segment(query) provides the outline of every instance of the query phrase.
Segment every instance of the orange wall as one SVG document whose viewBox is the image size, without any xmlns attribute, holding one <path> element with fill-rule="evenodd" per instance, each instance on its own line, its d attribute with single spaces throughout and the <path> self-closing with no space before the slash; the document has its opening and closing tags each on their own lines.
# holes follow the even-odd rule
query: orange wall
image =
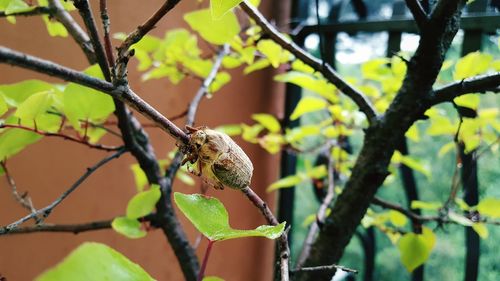
<svg viewBox="0 0 500 281">
<path fill-rule="evenodd" d="M 108 244 L 138 263 L 158 280 L 182 280 L 179 266 L 161 231 L 151 231 L 145 239 L 129 240 L 109 230 L 74 235 L 53 233 L 6 236 L 0 237 L 0 274 L 11 280 L 31 280 L 45 269 L 54 265 L 83 241 L 96 241 Z M 43 207 L 59 196 L 66 189 L 90 166 L 105 156 L 104 152 L 92 150 L 63 140 L 51 138 L 43 140 L 29 147 L 8 161 L 8 166 L 16 181 L 20 192 L 28 191 L 36 207 Z M 111 218 L 123 214 L 128 201 L 136 192 L 129 166 L 135 161 L 131 156 L 125 155 L 109 164 L 94 174 L 52 213 L 46 223 L 78 223 Z M 221 124 L 245 122 L 250 123 L 250 115 L 255 112 L 275 112 L 283 98 L 271 81 L 270 71 L 243 76 L 240 71 L 235 71 L 230 85 L 226 86 L 211 99 L 202 102 L 197 119 L 197 125 L 217 126 Z M 250 238 L 223 242 L 215 245 L 208 265 L 207 274 L 220 276 L 226 280 L 270 280 L 272 275 L 273 243 L 262 238 Z M 71 39 L 52 38 L 48 36 L 41 18 L 18 18 L 15 26 L 0 18 L 0 45 L 29 53 L 77 69 L 86 67 L 85 58 Z M 186 80 L 179 86 L 173 86 L 164 80 L 140 83 L 140 74 L 132 67 L 129 75 L 132 88 L 167 117 L 182 113 L 200 84 L 197 80 Z M 149 16 L 163 1 L 149 1 L 116 0 L 108 2 L 113 32 L 130 31 Z M 277 157 L 270 156 L 261 149 L 237 139 L 254 163 L 255 169 L 253 181 L 254 189 L 266 200 L 272 204 L 273 196 L 264 192 L 266 186 L 276 179 L 279 163 Z M 209 193 L 221 199 L 230 212 L 232 226 L 242 228 L 253 228 L 264 222 L 257 210 L 238 192 L 227 189 L 221 192 L 210 189 Z M 14 201 L 4 178 L 0 178 L 0 225 L 5 225 L 25 215 L 25 211 Z M 166 30 L 175 27 L 185 27 L 182 17 L 183 12 L 196 9 L 198 0 L 185 0 L 161 21 L 152 34 L 162 36 Z M 41 79 L 57 81 L 35 73 L 0 64 L 0 83 L 11 83 L 27 79 Z M 173 140 L 159 129 L 148 129 L 158 156 L 163 157 L 173 148 Z M 197 233 L 181 214 L 181 219 L 191 242 L 196 239 Z M 189 187 L 176 182 L 174 190 L 189 193 L 197 192 L 199 187 Z M 107 137 L 102 140 L 107 144 L 119 144 L 115 138 Z M 203 254 L 206 243 L 204 240 L 197 252 L 199 257 Z M 264 8 L 270 9 L 270 1 L 264 1 Z M 96 7 L 98 1 L 91 1 Z"/>
</svg>

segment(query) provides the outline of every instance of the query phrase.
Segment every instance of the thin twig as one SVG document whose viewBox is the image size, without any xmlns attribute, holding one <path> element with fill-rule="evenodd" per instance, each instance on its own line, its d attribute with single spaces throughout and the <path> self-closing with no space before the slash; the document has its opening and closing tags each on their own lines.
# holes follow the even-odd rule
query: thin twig
<svg viewBox="0 0 500 281">
<path fill-rule="evenodd" d="M 76 182 L 71 185 L 71 187 L 64 192 L 55 200 L 50 204 L 45 207 L 38 210 L 36 212 L 26 216 L 14 222 L 3 228 L 0 228 L 0 234 L 4 234 L 16 228 L 21 224 L 34 217 L 40 215 L 44 218 L 47 218 L 54 209 L 65 199 L 83 183 L 87 178 L 97 170 L 112 160 L 121 156 L 127 150 L 122 149 L 104 158 L 94 165 L 94 166 L 87 168 L 87 170 Z"/>
<path fill-rule="evenodd" d="M 101 42 L 94 17 L 88 0 L 74 0 L 73 2 L 75 6 L 78 10 L 83 20 L 93 46 L 96 59 L 103 73 L 104 77 L 106 81 L 111 82 L 111 75 L 107 58 L 105 53 L 104 48 Z"/>
<path fill-rule="evenodd" d="M 113 70 L 115 61 L 113 53 L 113 49 L 110 38 L 110 21 L 107 9 L 107 0 L 100 0 L 100 13 L 103 26 L 104 34 L 104 42 L 106 54 L 109 66 L 110 66 Z"/>
<path fill-rule="evenodd" d="M 289 281 L 289 262 L 290 252 L 287 235 L 287 231 L 284 231 L 278 239 L 278 243 L 280 255 L 280 273 L 281 281 Z M 265 218 L 269 224 L 274 225 L 278 225 L 279 223 L 265 202 L 249 187 L 246 187 L 241 190 L 246 196 L 259 210 Z"/>
<path fill-rule="evenodd" d="M 210 87 L 215 80 L 217 74 L 221 66 L 223 58 L 228 54 L 229 50 L 229 45 L 225 44 L 218 53 L 216 57 L 213 65 L 211 70 L 209 74 L 205 79 L 195 95 L 188 108 L 186 120 L 186 125 L 193 126 L 195 119 L 197 110 L 202 99 L 206 96 L 209 91 Z"/>
<path fill-rule="evenodd" d="M 401 206 L 387 201 L 375 196 L 372 201 L 372 204 L 374 204 L 384 208 L 394 210 L 399 212 L 407 217 L 411 220 L 415 222 L 437 221 L 441 219 L 439 216 L 431 216 L 433 217 L 422 216 L 414 213 L 409 210 L 406 209 Z"/>
<path fill-rule="evenodd" d="M 95 61 L 95 57 L 94 50 L 89 37 L 85 32 L 73 18 L 64 8 L 61 4 L 59 0 L 48 0 L 49 7 L 54 10 L 54 18 L 58 20 L 68 31 L 71 36 L 80 47 L 90 62 Z"/>
<path fill-rule="evenodd" d="M 322 74 L 325 78 L 353 101 L 366 116 L 369 122 L 372 123 L 377 116 L 377 114 L 373 106 L 366 96 L 363 93 L 356 89 L 339 76 L 337 72 L 329 65 L 311 55 L 283 35 L 273 26 L 267 20 L 255 7 L 243 1 L 240 5 L 242 9 L 246 12 L 248 16 L 254 20 L 272 40 L 301 60 L 306 64 Z"/>
<path fill-rule="evenodd" d="M 311 267 L 304 267 L 292 270 L 291 269 L 291 273 L 301 272 L 316 271 L 332 271 L 341 270 L 345 272 L 357 274 L 358 272 L 359 271 L 344 266 L 333 264 L 332 265 L 328 265 Z"/>
<path fill-rule="evenodd" d="M 136 30 L 129 34 L 127 37 L 118 48 L 118 57 L 125 57 L 128 49 L 135 43 L 136 43 L 155 27 L 158 22 L 172 9 L 181 1 L 179 0 L 166 0 L 162 6 L 144 23 L 142 25 L 138 26 Z"/>
<path fill-rule="evenodd" d="M 30 197 L 25 193 L 22 195 L 19 194 L 17 190 L 17 186 L 15 181 L 8 169 L 6 164 L 3 160 L 0 164 L 3 169 L 4 172 L 7 180 L 7 182 L 11 188 L 11 192 L 15 200 L 20 203 L 20 205 L 30 212 L 31 213 L 37 212 L 34 206 Z M 39 218 L 35 217 L 35 221 L 39 220 L 37 219 Z"/>
<path fill-rule="evenodd" d="M 328 149 L 328 188 L 327 193 L 322 202 L 320 206 L 316 215 L 316 221 L 313 222 L 310 227 L 308 233 L 304 242 L 296 264 L 296 268 L 300 269 L 302 267 L 309 256 L 311 248 L 315 240 L 320 229 L 320 223 L 322 224 L 327 215 L 327 210 L 331 204 L 335 196 L 335 182 L 334 165 L 333 160 L 331 154 L 331 148 L 334 146 L 330 146 L 330 149 Z"/>
<path fill-rule="evenodd" d="M 105 220 L 101 221 L 96 221 L 87 223 L 77 224 L 40 224 L 31 226 L 21 227 L 16 228 L 12 229 L 7 232 L 2 232 L 0 229 L 0 235 L 4 235 L 25 234 L 41 232 L 67 232 L 71 233 L 76 234 L 83 232 L 107 229 L 111 228 L 111 224 L 112 220 Z"/>
<path fill-rule="evenodd" d="M 53 137 L 62 138 L 62 139 L 81 144 L 88 146 L 89 148 L 107 151 L 116 151 L 122 149 L 122 147 L 114 146 L 110 146 L 99 144 L 93 144 L 84 139 L 77 138 L 72 136 L 59 133 L 53 133 L 49 132 L 41 131 L 35 128 L 27 127 L 22 125 L 8 124 L 0 124 L 0 129 L 5 128 L 10 128 L 23 130 L 28 131 L 47 137 Z"/>
</svg>

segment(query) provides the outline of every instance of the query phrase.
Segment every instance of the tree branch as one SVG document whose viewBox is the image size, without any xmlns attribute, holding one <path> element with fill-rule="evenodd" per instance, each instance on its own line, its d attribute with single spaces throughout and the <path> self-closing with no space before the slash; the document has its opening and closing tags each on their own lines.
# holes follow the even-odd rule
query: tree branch
<svg viewBox="0 0 500 281">
<path fill-rule="evenodd" d="M 281 281 L 289 281 L 289 266 L 290 250 L 288 244 L 287 230 L 286 229 L 278 239 L 278 243 L 280 254 L 280 273 Z M 265 218 L 269 224 L 274 225 L 278 225 L 279 223 L 265 202 L 249 187 L 246 187 L 241 190 L 246 196 L 259 210 Z"/>
<path fill-rule="evenodd" d="M 495 92 L 499 92 L 500 80 L 500 72 L 495 72 L 497 73 L 483 75 L 467 78 L 461 81 L 454 82 L 437 89 L 431 94 L 429 106 L 430 107 L 440 103 L 447 102 L 452 102 L 454 98 L 467 94 L 472 93 L 485 93 L 490 91 Z"/>
<path fill-rule="evenodd" d="M 110 21 L 107 9 L 107 0 L 100 0 L 100 10 L 101 18 L 103 26 L 104 34 L 104 42 L 105 46 L 106 56 L 107 57 L 109 66 L 113 69 L 114 69 L 114 65 L 115 61 L 113 53 L 113 50 L 110 37 Z"/>
<path fill-rule="evenodd" d="M 25 54 L 0 46 L 0 63 L 4 63 L 32 70 L 41 73 L 56 77 L 101 91 L 110 95 L 113 97 L 123 101 L 138 111 L 176 139 L 183 143 L 188 143 L 188 136 L 179 128 L 136 94 L 126 85 L 121 85 L 115 86 L 108 82 L 89 76 L 85 74 L 49 61 Z"/>
<path fill-rule="evenodd" d="M 428 16 L 424 10 L 419 0 L 405 0 L 407 6 L 411 12 L 419 29 L 421 30 L 425 27 L 429 20 Z"/>
<path fill-rule="evenodd" d="M 21 224 L 34 217 L 41 215 L 43 219 L 47 218 L 54 209 L 65 199 L 83 183 L 87 178 L 97 170 L 112 160 L 121 156 L 126 150 L 122 149 L 104 158 L 94 165 L 94 166 L 87 168 L 87 170 L 76 182 L 71 185 L 71 187 L 64 192 L 55 200 L 50 204 L 45 207 L 40 209 L 35 212 L 28 215 L 0 229 L 0 235 L 7 233 L 16 228 Z"/>
<path fill-rule="evenodd" d="M 304 267 L 292 270 L 291 269 L 291 273 L 301 272 L 314 271 L 332 271 L 341 270 L 345 272 L 357 274 L 359 272 L 358 271 L 344 266 L 333 264 L 332 265 L 328 265 L 311 267 Z"/>
<path fill-rule="evenodd" d="M 35 213 L 36 211 L 31 199 L 27 194 L 27 192 L 26 192 L 22 195 L 19 194 L 17 189 L 17 185 L 14 179 L 11 175 L 9 171 L 5 162 L 0 162 L 0 165 L 4 172 L 7 180 L 7 182 L 11 188 L 11 192 L 15 200 L 23 207 L 28 211 L 31 213 Z M 39 222 L 38 221 L 38 217 L 34 217 L 35 221 Z"/>
<path fill-rule="evenodd" d="M 5 11 L 0 11 L 0 18 L 4 17 L 15 16 L 35 16 L 47 14 L 51 15 L 55 13 L 55 11 L 50 7 L 34 7 L 33 9 L 28 11 L 18 12 L 7 14 L 6 15 Z"/>
<path fill-rule="evenodd" d="M 15 228 L 7 232 L 0 232 L 0 236 L 3 235 L 26 234 L 32 233 L 43 232 L 67 232 L 71 233 L 76 234 L 83 232 L 107 229 L 111 228 L 111 224 L 112 220 L 105 220 L 101 221 L 96 221 L 87 223 L 77 224 L 40 224 L 31 226 Z"/>
<path fill-rule="evenodd" d="M 284 36 L 270 24 L 264 16 L 253 6 L 243 1 L 240 5 L 247 15 L 257 23 L 261 27 L 264 32 L 268 34 L 273 41 L 291 53 L 296 57 L 323 75 L 328 81 L 334 85 L 343 93 L 351 99 L 367 117 L 369 123 L 373 123 L 377 116 L 377 114 L 372 104 L 364 94 L 353 87 L 340 77 L 336 71 L 329 65 L 311 55 Z"/>
<path fill-rule="evenodd" d="M 99 35 L 92 11 L 88 0 L 73 0 L 74 5 L 78 10 L 83 20 L 86 27 L 92 43 L 97 62 L 102 70 L 104 77 L 106 81 L 111 82 L 111 76 L 107 58 L 100 40 Z"/>
<path fill-rule="evenodd" d="M 142 25 L 138 26 L 136 30 L 129 34 L 127 37 L 117 49 L 118 51 L 118 57 L 125 57 L 125 54 L 132 45 L 137 42 L 155 27 L 158 22 L 172 9 L 181 1 L 179 0 L 166 0 L 162 6 L 144 23 Z"/>
<path fill-rule="evenodd" d="M 305 240 L 302 247 L 301 251 L 296 263 L 296 269 L 300 270 L 307 259 L 310 253 L 311 247 L 315 240 L 320 229 L 320 222 L 322 225 L 326 216 L 326 211 L 330 206 L 335 196 L 335 180 L 334 165 L 333 160 L 331 156 L 331 150 L 332 146 L 330 144 L 330 148 L 326 151 L 328 151 L 328 188 L 327 193 L 322 202 L 317 212 L 316 216 L 316 220 L 311 225 Z"/>
<path fill-rule="evenodd" d="M 52 15 L 67 29 L 71 36 L 80 47 L 86 56 L 88 61 L 92 62 L 96 60 L 93 47 L 88 36 L 68 12 L 64 8 L 61 4 L 59 0 L 48 0 L 49 7 L 54 10 Z"/>
</svg>

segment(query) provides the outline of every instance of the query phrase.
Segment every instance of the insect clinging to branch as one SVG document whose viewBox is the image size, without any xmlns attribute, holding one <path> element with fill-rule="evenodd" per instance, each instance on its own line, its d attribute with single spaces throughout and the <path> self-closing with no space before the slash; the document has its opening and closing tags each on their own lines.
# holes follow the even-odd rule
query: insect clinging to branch
<svg viewBox="0 0 500 281">
<path fill-rule="evenodd" d="M 182 164 L 189 162 L 195 164 L 199 176 L 203 176 L 206 181 L 216 189 L 222 190 L 226 186 L 235 189 L 241 189 L 250 185 L 253 169 L 252 163 L 243 150 L 227 135 L 204 126 L 195 128 L 186 125 L 190 139 L 187 148 L 188 152 Z"/>
</svg>

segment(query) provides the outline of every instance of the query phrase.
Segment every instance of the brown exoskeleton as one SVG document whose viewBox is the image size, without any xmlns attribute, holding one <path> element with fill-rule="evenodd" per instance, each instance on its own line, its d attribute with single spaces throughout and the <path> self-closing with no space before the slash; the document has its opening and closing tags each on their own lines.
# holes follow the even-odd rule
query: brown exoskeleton
<svg viewBox="0 0 500 281">
<path fill-rule="evenodd" d="M 200 127 L 194 128 L 186 125 L 186 128 L 190 136 L 190 140 L 188 146 L 188 152 L 182 164 L 189 162 L 193 164 L 197 163 L 198 175 L 203 175 L 207 182 L 216 189 L 224 190 L 224 185 L 234 189 L 241 189 L 250 185 L 253 169 L 252 163 L 248 157 L 240 147 L 226 134 L 204 127 Z"/>
</svg>

